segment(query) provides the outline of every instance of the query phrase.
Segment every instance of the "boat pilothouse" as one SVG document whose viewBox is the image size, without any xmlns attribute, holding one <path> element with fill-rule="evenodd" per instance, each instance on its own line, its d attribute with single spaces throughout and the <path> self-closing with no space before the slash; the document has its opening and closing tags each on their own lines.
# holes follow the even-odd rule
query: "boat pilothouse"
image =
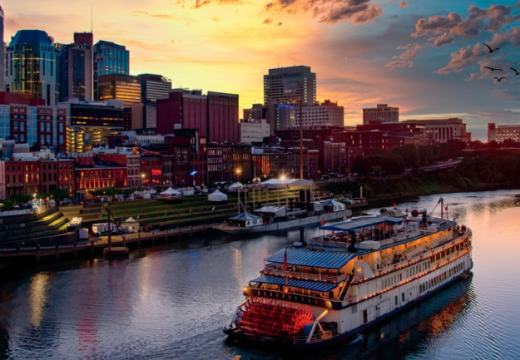
<svg viewBox="0 0 520 360">
<path fill-rule="evenodd" d="M 280 250 L 267 258 L 259 277 L 252 280 L 242 289 L 246 299 L 238 308 L 232 319 L 224 328 L 224 332 L 231 336 L 252 340 L 271 341 L 295 348 L 304 348 L 324 345 L 344 339 L 389 316 L 417 302 L 469 272 L 472 266 L 471 253 L 471 231 L 464 226 L 458 226 L 456 222 L 440 218 L 427 217 L 426 212 L 412 212 L 414 216 L 410 217 L 393 209 L 380 216 L 359 218 L 322 227 L 324 235 L 308 240 L 304 249 L 289 248 Z"/>
</svg>

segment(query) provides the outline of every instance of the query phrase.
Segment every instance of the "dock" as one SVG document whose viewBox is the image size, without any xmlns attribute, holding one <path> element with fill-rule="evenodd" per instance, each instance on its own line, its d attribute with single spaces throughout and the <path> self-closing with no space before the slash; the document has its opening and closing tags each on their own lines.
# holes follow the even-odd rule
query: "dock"
<svg viewBox="0 0 520 360">
<path fill-rule="evenodd" d="M 41 246 L 38 244 L 35 246 L 25 246 L 21 243 L 15 246 L 0 248 L 0 259 L 18 258 L 23 257 L 34 258 L 38 261 L 43 258 L 50 257 L 54 257 L 58 260 L 61 255 L 76 255 L 80 253 L 89 253 L 93 255 L 98 249 L 103 249 L 108 247 L 108 237 L 104 236 L 74 242 L 57 244 L 50 246 Z M 126 247 L 130 244 L 136 244 L 139 246 L 143 243 L 154 245 L 156 241 L 163 243 L 167 243 L 184 235 L 191 235 L 195 233 L 203 233 L 211 229 L 213 225 L 208 224 L 192 226 L 160 231 L 145 232 L 133 234 L 112 235 L 112 246 L 119 246 Z"/>
</svg>

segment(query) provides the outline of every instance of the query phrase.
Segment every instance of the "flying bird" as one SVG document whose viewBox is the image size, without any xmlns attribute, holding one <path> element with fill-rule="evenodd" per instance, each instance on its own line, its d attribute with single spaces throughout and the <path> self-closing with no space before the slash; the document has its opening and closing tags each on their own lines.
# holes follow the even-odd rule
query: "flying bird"
<svg viewBox="0 0 520 360">
<path fill-rule="evenodd" d="M 514 68 L 510 67 L 512 68 L 509 68 L 515 72 L 515 76 L 520 75 L 520 72 Z"/>
<path fill-rule="evenodd" d="M 494 68 L 485 66 L 484 68 L 486 68 L 492 71 L 505 71 L 502 69 Z"/>
<path fill-rule="evenodd" d="M 499 48 L 492 49 L 489 45 L 485 44 L 487 43 L 482 43 L 488 48 L 489 52 L 489 53 L 493 53 L 495 51 L 501 49 Z"/>
<path fill-rule="evenodd" d="M 504 79 L 506 79 L 506 77 L 501 77 L 499 78 L 497 77 L 492 78 L 495 79 L 499 82 L 500 82 Z"/>
</svg>

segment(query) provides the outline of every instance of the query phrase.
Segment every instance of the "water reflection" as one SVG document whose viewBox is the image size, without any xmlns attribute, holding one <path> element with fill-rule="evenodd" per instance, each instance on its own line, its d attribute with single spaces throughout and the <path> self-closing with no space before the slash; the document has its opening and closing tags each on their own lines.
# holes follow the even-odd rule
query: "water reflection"
<svg viewBox="0 0 520 360">
<path fill-rule="evenodd" d="M 30 283 L 28 291 L 29 293 L 30 319 L 31 325 L 36 328 L 39 328 L 44 315 L 44 309 L 46 304 L 47 298 L 47 294 L 50 278 L 50 273 L 40 273 L 33 276 Z"/>
<path fill-rule="evenodd" d="M 284 233 L 234 238 L 224 235 L 197 236 L 161 247 L 133 252 L 129 260 L 113 261 L 98 259 L 50 267 L 0 284 L 0 357 L 21 358 L 89 358 L 112 359 L 145 358 L 203 359 L 277 359 L 290 357 L 228 342 L 220 327 L 243 299 L 242 288 L 250 279 L 257 277 L 266 256 L 299 239 L 298 229 Z M 520 344 L 515 337 L 520 331 L 520 308 L 517 303 L 520 296 L 516 271 L 520 246 L 517 236 L 520 231 L 520 200 L 514 196 L 518 190 L 467 194 L 452 194 L 444 196 L 450 218 L 454 216 L 473 230 L 474 276 L 457 282 L 414 307 L 363 333 L 349 342 L 311 354 L 299 354 L 300 359 L 352 359 L 511 358 L 520 353 Z M 440 196 L 427 196 L 398 206 L 406 208 L 419 207 L 434 209 Z M 315 226 L 306 229 L 306 237 L 315 235 L 319 232 Z M 380 209 L 371 209 L 368 213 L 375 214 Z"/>
</svg>

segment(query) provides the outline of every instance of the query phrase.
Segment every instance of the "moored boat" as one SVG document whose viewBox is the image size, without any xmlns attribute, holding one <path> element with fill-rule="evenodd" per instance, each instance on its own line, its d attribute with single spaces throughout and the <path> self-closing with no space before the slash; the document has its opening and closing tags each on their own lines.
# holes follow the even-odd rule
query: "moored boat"
<svg viewBox="0 0 520 360">
<path fill-rule="evenodd" d="M 414 304 L 455 281 L 472 269 L 471 248 L 471 230 L 446 219 L 428 217 L 425 210 L 422 214 L 416 211 L 412 217 L 393 209 L 380 216 L 360 218 L 323 226 L 324 235 L 308 240 L 305 248 L 300 249 L 290 248 L 282 249 L 265 259 L 265 266 L 260 275 L 243 288 L 245 298 L 224 328 L 224 332 L 232 337 L 254 341 L 272 342 L 292 348 L 305 348 L 323 346 L 345 339 L 390 316 Z"/>
</svg>

